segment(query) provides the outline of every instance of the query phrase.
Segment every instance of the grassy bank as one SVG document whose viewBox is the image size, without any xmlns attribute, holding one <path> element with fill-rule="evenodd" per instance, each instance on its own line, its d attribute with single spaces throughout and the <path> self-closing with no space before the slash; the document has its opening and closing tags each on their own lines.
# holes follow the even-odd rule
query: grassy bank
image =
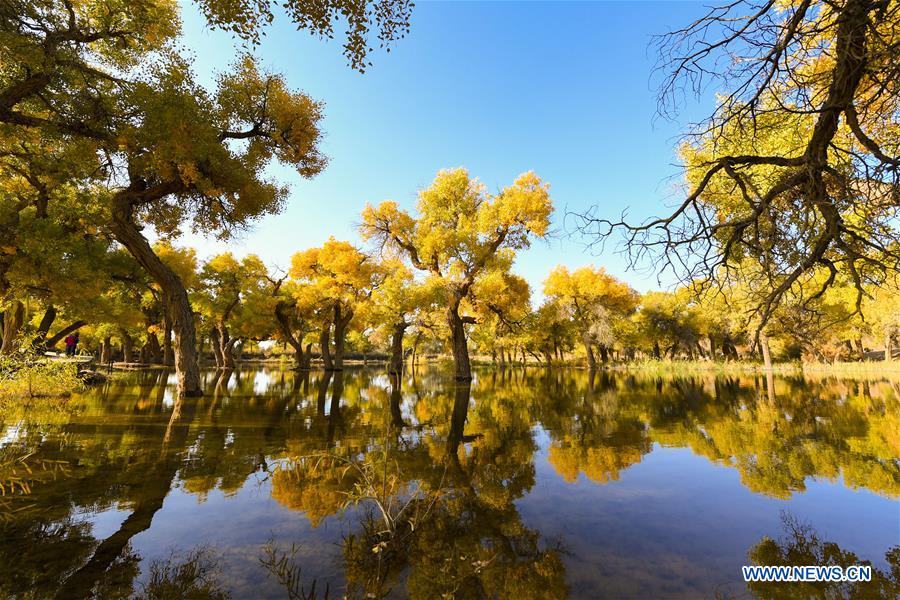
<svg viewBox="0 0 900 600">
<path fill-rule="evenodd" d="M 765 372 L 763 364 L 758 362 L 743 361 L 714 362 L 710 361 L 664 360 L 649 360 L 620 363 L 607 367 L 614 370 L 637 371 L 647 374 L 670 375 L 705 374 L 752 374 Z M 773 372 L 778 375 L 810 375 L 852 378 L 881 378 L 900 379 L 900 361 L 887 362 L 838 362 L 834 363 L 798 362 L 776 363 L 773 367 Z"/>
<path fill-rule="evenodd" d="M 5 359 L 0 362 L 0 401 L 45 397 L 63 397 L 82 389 L 83 385 L 77 376 L 76 366 L 70 363 L 49 361 L 29 361 Z"/>
</svg>

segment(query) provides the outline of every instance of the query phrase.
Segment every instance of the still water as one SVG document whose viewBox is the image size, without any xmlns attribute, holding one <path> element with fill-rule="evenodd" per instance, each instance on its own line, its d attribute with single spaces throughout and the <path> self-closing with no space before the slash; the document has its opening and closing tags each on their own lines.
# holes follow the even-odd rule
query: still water
<svg viewBox="0 0 900 600">
<path fill-rule="evenodd" d="M 157 371 L 132 374 L 69 400 L 41 400 L 0 409 L 0 598 L 166 597 L 159 590 L 171 584 L 170 597 L 185 597 L 191 585 L 197 597 L 270 598 L 352 597 L 653 598 L 841 597 L 897 597 L 900 585 L 900 383 L 779 377 L 770 391 L 762 377 L 651 377 L 569 370 L 481 370 L 471 386 L 456 385 L 438 370 L 422 370 L 394 382 L 377 370 L 355 369 L 337 375 L 262 368 L 206 375 L 206 397 L 176 402 L 172 374 Z M 741 564 L 872 563 L 876 582 L 827 590 L 782 584 L 748 588 L 741 578 Z"/>
</svg>

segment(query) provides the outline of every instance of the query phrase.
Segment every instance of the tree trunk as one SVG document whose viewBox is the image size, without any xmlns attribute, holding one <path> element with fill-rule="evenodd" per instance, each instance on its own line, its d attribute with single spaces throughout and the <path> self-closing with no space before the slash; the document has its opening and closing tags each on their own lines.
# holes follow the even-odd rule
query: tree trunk
<svg viewBox="0 0 900 600">
<path fill-rule="evenodd" d="M 773 368 L 769 343 L 768 336 L 764 333 L 760 333 L 760 345 L 762 353 L 764 363 L 764 367 L 766 371 L 772 371 Z"/>
<path fill-rule="evenodd" d="M 129 363 L 133 362 L 133 339 L 125 330 L 121 330 L 120 334 L 122 338 L 123 360 L 125 363 Z"/>
<path fill-rule="evenodd" d="M 591 340 L 589 335 L 585 334 L 582 339 L 583 343 L 585 347 L 587 360 L 587 366 L 591 369 L 596 368 L 596 359 L 593 350 Z"/>
<path fill-rule="evenodd" d="M 330 349 L 330 336 L 331 324 L 329 320 L 328 322 L 324 323 L 320 335 L 320 351 L 325 371 L 334 371 L 334 366 Z"/>
<path fill-rule="evenodd" d="M 163 364 L 167 366 L 174 366 L 174 354 L 172 342 L 172 326 L 169 317 L 164 316 L 163 323 Z"/>
<path fill-rule="evenodd" d="M 333 370 L 338 371 L 342 371 L 343 369 L 346 329 L 353 316 L 353 311 L 336 303 L 334 307 L 334 339 Z"/>
<path fill-rule="evenodd" d="M 447 309 L 447 316 L 448 322 L 451 332 L 451 343 L 455 369 L 455 379 L 458 381 L 470 381 L 472 377 L 466 339 L 465 324 L 459 313 L 459 304 L 460 300 L 456 298 Z"/>
<path fill-rule="evenodd" d="M 599 351 L 601 356 L 601 360 L 604 364 L 608 362 L 609 358 L 609 351 L 607 347 L 607 346 L 601 344 L 600 346 L 599 344 Z"/>
<path fill-rule="evenodd" d="M 222 368 L 229 369 L 235 369 L 235 363 L 233 354 L 234 340 L 231 340 L 227 326 L 223 323 L 217 324 L 216 331 L 218 338 L 222 361 Z"/>
<path fill-rule="evenodd" d="M 717 355 L 715 338 L 712 333 L 708 334 L 709 348 L 710 348 L 709 353 L 711 361 L 716 361 Z"/>
<path fill-rule="evenodd" d="M 159 344 L 159 340 L 156 334 L 148 331 L 147 334 L 147 341 L 146 345 L 149 361 L 153 364 L 162 364 L 163 360 L 162 351 Z"/>
<path fill-rule="evenodd" d="M 100 359 L 100 363 L 105 365 L 112 361 L 112 349 L 111 338 L 108 336 L 104 338 L 104 339 L 101 345 Z"/>
<path fill-rule="evenodd" d="M 41 349 L 45 347 L 44 343 L 51 327 L 56 318 L 57 312 L 56 308 L 52 304 L 47 306 L 44 314 L 37 329 L 35 338 L 32 343 L 33 347 Z"/>
<path fill-rule="evenodd" d="M 224 360 L 222 348 L 218 330 L 213 328 L 210 333 L 209 337 L 210 337 L 217 369 L 224 369 Z"/>
<path fill-rule="evenodd" d="M 391 354 L 388 369 L 388 374 L 399 376 L 403 374 L 403 340 L 405 331 L 408 326 L 407 322 L 401 322 L 394 325 L 391 341 Z"/>
<path fill-rule="evenodd" d="M 12 307 L 3 313 L 3 332 L 2 343 L 0 343 L 0 355 L 8 355 L 13 353 L 24 321 L 24 315 L 25 311 L 24 304 L 17 300 L 12 303 Z"/>
<path fill-rule="evenodd" d="M 55 347 L 57 343 L 73 332 L 88 324 L 84 321 L 79 320 L 65 327 L 55 334 L 47 339 L 45 346 L 47 348 L 51 348 Z"/>
<path fill-rule="evenodd" d="M 116 195 L 113 201 L 111 229 L 117 241 L 125 247 L 161 288 L 164 309 L 170 320 L 174 336 L 174 362 L 178 383 L 179 394 L 186 396 L 202 396 L 202 386 L 196 350 L 196 337 L 193 313 L 186 289 L 177 274 L 161 261 L 133 221 L 131 200 L 127 194 L 134 193 L 132 189 Z"/>
<path fill-rule="evenodd" d="M 240 338 L 231 338 L 223 351 L 223 353 L 226 358 L 226 368 L 231 369 L 235 368 L 237 362 L 242 361 L 242 344 Z M 230 362 L 231 366 L 227 366 Z"/>
<path fill-rule="evenodd" d="M 660 360 L 661 358 L 661 350 L 658 341 L 654 341 L 653 351 L 653 355 L 656 360 Z"/>
</svg>

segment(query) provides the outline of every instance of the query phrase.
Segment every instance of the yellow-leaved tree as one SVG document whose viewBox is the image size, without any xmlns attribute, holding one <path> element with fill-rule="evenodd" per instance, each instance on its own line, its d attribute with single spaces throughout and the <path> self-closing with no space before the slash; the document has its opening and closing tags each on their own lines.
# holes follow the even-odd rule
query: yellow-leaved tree
<svg viewBox="0 0 900 600">
<path fill-rule="evenodd" d="M 568 311 L 579 329 L 586 350 L 588 366 L 592 368 L 597 367 L 593 348 L 597 344 L 605 361 L 613 341 L 612 328 L 613 319 L 624 317 L 634 311 L 638 303 L 638 294 L 628 286 L 610 275 L 602 268 L 587 266 L 571 271 L 567 267 L 560 265 L 552 270 L 545 281 L 544 290 L 546 296 Z"/>
<path fill-rule="evenodd" d="M 343 367 L 345 341 L 348 326 L 356 313 L 371 295 L 379 273 L 376 262 L 349 242 L 339 241 L 332 237 L 320 248 L 314 248 L 293 254 L 290 274 L 295 282 L 312 286 L 324 309 L 324 314 L 320 340 L 322 357 L 326 370 L 342 371 Z M 334 349 L 332 354 L 330 346 L 330 331 L 333 326 Z"/>
<path fill-rule="evenodd" d="M 440 171 L 431 185 L 418 194 L 417 217 L 400 208 L 396 202 L 386 201 L 375 207 L 368 204 L 363 212 L 362 234 L 364 238 L 404 253 L 416 268 L 427 273 L 443 297 L 455 366 L 455 376 L 459 381 L 472 379 L 467 343 L 466 325 L 477 321 L 473 315 L 464 313 L 464 303 L 471 301 L 476 281 L 503 258 L 503 250 L 513 252 L 530 247 L 531 239 L 546 236 L 553 208 L 548 185 L 532 172 L 522 173 L 513 184 L 492 195 L 484 185 L 462 168 Z"/>
</svg>

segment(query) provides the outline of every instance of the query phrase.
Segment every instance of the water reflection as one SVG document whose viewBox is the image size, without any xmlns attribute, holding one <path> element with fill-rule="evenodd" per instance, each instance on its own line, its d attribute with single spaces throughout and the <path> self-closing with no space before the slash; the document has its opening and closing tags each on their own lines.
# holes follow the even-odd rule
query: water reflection
<svg viewBox="0 0 900 600">
<path fill-rule="evenodd" d="M 351 597 L 564 597 L 571 594 L 603 595 L 604 587 L 574 588 L 569 583 L 586 539 L 602 538 L 603 531 L 585 530 L 577 540 L 561 536 L 521 510 L 522 501 L 537 502 L 545 513 L 576 522 L 594 508 L 589 502 L 578 505 L 583 514 L 559 515 L 562 509 L 540 485 L 539 465 L 546 465 L 568 485 L 612 486 L 656 452 L 682 448 L 739 474 L 744 487 L 760 498 L 787 500 L 803 493 L 814 477 L 895 500 L 900 494 L 900 391 L 895 382 L 777 379 L 773 386 L 760 378 L 644 378 L 620 374 L 514 369 L 481 372 L 471 386 L 451 384 L 439 371 L 420 370 L 402 379 L 363 369 L 331 373 L 264 369 L 208 373 L 205 398 L 177 401 L 162 371 L 138 373 L 66 402 L 43 400 L 0 408 L 0 481 L 7 493 L 0 500 L 0 597 L 125 597 L 153 581 L 153 571 L 140 552 L 140 535 L 168 518 L 160 509 L 175 492 L 193 497 L 199 512 L 214 494 L 228 500 L 255 488 L 257 492 L 242 510 L 259 511 L 260 536 L 270 536 L 272 527 L 262 511 L 267 497 L 309 524 L 312 532 L 324 530 L 340 553 L 332 566 L 303 567 L 306 595 L 317 580 L 320 594 L 332 582 Z M 659 594 L 684 595 L 721 584 L 722 572 L 689 588 L 653 587 Z M 261 569 L 262 542 L 253 556 L 243 556 L 247 569 Z M 99 532 L 94 515 L 114 517 L 115 524 Z M 763 541 L 752 557 L 778 557 Z M 169 547 L 191 548 L 197 540 L 175 538 Z M 318 545 L 323 538 L 279 541 Z M 642 508 L 642 500 L 635 497 L 629 511 Z M 696 528 L 704 527 L 703 515 L 696 515 Z M 282 560 L 282 574 L 292 567 Z"/>
</svg>

